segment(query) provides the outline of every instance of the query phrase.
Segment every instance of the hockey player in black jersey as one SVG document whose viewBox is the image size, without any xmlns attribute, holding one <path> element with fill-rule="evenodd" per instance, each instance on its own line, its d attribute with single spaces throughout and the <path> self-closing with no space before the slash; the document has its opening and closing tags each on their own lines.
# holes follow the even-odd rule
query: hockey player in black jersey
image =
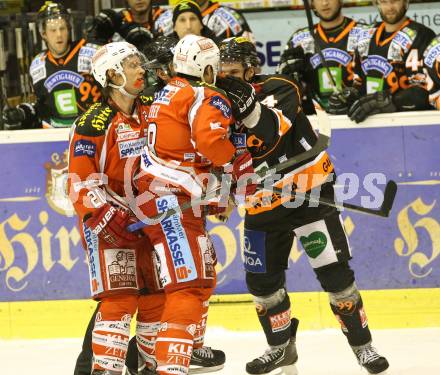
<svg viewBox="0 0 440 375">
<path fill-rule="evenodd" d="M 70 15 L 63 5 L 47 1 L 38 12 L 38 22 L 40 34 L 47 45 L 48 49 L 37 55 L 33 60 L 30 66 L 30 74 L 36 98 L 36 103 L 22 103 L 15 108 L 4 110 L 4 123 L 6 129 L 35 128 L 49 128 L 70 127 L 74 120 L 92 104 L 100 100 L 100 91 L 90 72 L 92 57 L 96 51 L 96 45 L 87 44 L 85 39 L 71 42 Z"/>
<path fill-rule="evenodd" d="M 358 52 L 360 56 L 360 64 L 356 66 L 355 72 L 360 82 L 359 90 L 362 97 L 355 102 L 349 109 L 348 114 L 353 121 L 361 122 L 371 115 L 379 113 L 430 109 L 429 105 L 426 75 L 423 69 L 423 54 L 426 48 L 435 35 L 432 30 L 406 16 L 409 0 L 377 0 L 376 5 L 383 21 L 361 32 L 358 39 Z M 336 107 L 338 102 L 338 98 L 332 98 Z"/>
<path fill-rule="evenodd" d="M 154 26 L 155 21 L 162 11 L 161 8 L 152 5 L 152 0 L 126 0 L 127 8 L 115 9 L 104 9 L 94 18 L 93 23 L 87 33 L 87 40 L 100 45 L 113 41 L 125 40 L 134 45 L 141 51 L 150 43 L 153 37 L 158 33 Z"/>
<path fill-rule="evenodd" d="M 430 43 L 425 51 L 424 56 L 424 65 L 425 73 L 427 76 L 427 89 L 429 93 L 429 101 L 432 106 L 440 111 L 440 35 L 437 35 Z"/>
<path fill-rule="evenodd" d="M 295 335 L 299 320 L 290 317 L 290 300 L 285 287 L 285 273 L 294 236 L 297 236 L 322 287 L 329 294 L 330 306 L 359 362 L 369 373 L 377 374 L 389 367 L 387 360 L 372 347 L 371 336 L 361 296 L 356 286 L 354 273 L 349 264 L 351 253 L 346 234 L 338 211 L 334 208 L 318 205 L 313 206 L 293 200 L 289 194 L 286 198 L 272 192 L 264 202 L 264 193 L 260 190 L 247 201 L 244 228 L 244 251 L 247 288 L 254 299 L 259 320 L 270 348 L 266 353 L 246 364 L 246 371 L 250 374 L 268 374 L 281 367 L 285 374 L 291 374 L 298 357 L 295 344 Z M 257 75 L 258 59 L 254 45 L 243 38 L 231 38 L 223 41 L 220 46 L 222 73 L 228 77 L 219 79 L 217 85 L 223 88 L 231 99 L 233 113 L 239 125 L 233 137 L 237 147 L 244 146 L 252 153 L 255 171 L 264 166 L 269 168 L 312 147 L 317 138 L 301 106 L 299 91 L 295 83 L 280 75 Z M 281 179 L 275 182 L 276 187 L 291 186 L 294 191 L 306 192 L 312 189 L 320 189 L 320 195 L 330 199 L 334 198 L 333 166 L 328 154 L 324 151 L 314 157 L 282 172 Z"/>
<path fill-rule="evenodd" d="M 345 88 L 350 88 L 353 84 L 354 75 L 353 70 L 355 63 L 357 42 L 358 36 L 362 29 L 363 25 L 358 25 L 353 19 L 346 17 L 342 14 L 343 0 L 312 0 L 313 11 L 320 18 L 320 22 L 314 25 L 314 32 L 327 65 L 336 84 L 336 89 L 340 91 Z M 307 96 L 307 113 L 309 113 L 310 102 L 312 98 L 318 101 L 323 108 L 327 110 L 328 106 L 328 99 L 335 91 L 334 85 L 328 75 L 328 71 L 322 62 L 313 38 L 308 28 L 303 28 L 294 32 L 290 38 L 281 57 L 277 72 L 295 77 L 304 87 L 304 91 Z M 349 101 L 354 101 L 348 89 L 344 92 Z"/>
<path fill-rule="evenodd" d="M 236 36 L 244 36 L 254 41 L 254 37 L 250 28 L 245 18 L 241 12 L 235 9 L 222 5 L 216 1 L 202 0 L 195 0 L 201 9 L 203 20 L 203 24 L 213 31 L 217 39 L 222 40 L 229 37 Z M 173 33 L 173 9 L 169 9 L 162 13 L 157 19 L 155 23 L 156 29 L 165 35 L 169 35 Z"/>
</svg>

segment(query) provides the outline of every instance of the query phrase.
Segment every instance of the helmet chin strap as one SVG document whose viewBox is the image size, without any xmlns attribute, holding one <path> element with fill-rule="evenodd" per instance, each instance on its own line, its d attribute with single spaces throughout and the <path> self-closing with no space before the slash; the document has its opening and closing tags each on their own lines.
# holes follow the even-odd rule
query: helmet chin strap
<svg viewBox="0 0 440 375">
<path fill-rule="evenodd" d="M 116 89 L 123 95 L 131 99 L 133 99 L 137 98 L 138 95 L 134 95 L 127 92 L 124 88 L 127 82 L 125 74 L 122 72 L 120 73 L 123 79 L 123 83 L 120 85 L 116 85 L 112 83 L 109 83 L 108 86 L 109 86 Z"/>
</svg>

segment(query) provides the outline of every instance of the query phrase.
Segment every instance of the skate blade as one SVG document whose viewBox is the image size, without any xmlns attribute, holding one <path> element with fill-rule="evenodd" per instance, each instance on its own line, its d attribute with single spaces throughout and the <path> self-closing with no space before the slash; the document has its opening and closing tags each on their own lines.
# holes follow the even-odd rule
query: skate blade
<svg viewBox="0 0 440 375">
<path fill-rule="evenodd" d="M 269 373 L 271 375 L 298 375 L 298 370 L 295 364 L 291 364 L 293 365 L 283 366 L 278 368 Z"/>
<path fill-rule="evenodd" d="M 218 371 L 224 368 L 224 364 L 221 364 L 221 365 L 209 367 L 190 367 L 188 374 L 190 375 L 193 374 L 200 374 L 214 372 Z"/>
</svg>

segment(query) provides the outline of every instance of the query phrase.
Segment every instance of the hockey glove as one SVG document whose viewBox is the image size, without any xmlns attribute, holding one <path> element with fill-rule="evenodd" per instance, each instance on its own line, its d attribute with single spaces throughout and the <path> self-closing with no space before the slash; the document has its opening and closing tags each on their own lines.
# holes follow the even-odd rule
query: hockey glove
<svg viewBox="0 0 440 375">
<path fill-rule="evenodd" d="M 27 103 L 23 103 L 13 108 L 4 108 L 2 117 L 3 127 L 4 130 L 8 130 L 31 129 L 40 127 L 38 121 L 35 110 L 32 104 Z"/>
<path fill-rule="evenodd" d="M 235 158 L 225 169 L 226 172 L 231 173 L 232 177 L 232 181 L 236 186 L 233 192 L 235 194 L 242 195 L 246 196 L 255 194 L 257 185 L 250 179 L 256 177 L 252 162 L 252 157 L 250 153 L 246 151 Z"/>
<path fill-rule="evenodd" d="M 304 50 L 300 47 L 294 47 L 288 46 L 283 52 L 280 58 L 280 62 L 275 73 L 294 76 L 295 80 L 302 81 L 304 76 L 306 64 Z"/>
<path fill-rule="evenodd" d="M 126 227 L 136 221 L 127 212 L 110 205 L 107 203 L 95 211 L 92 216 L 88 217 L 85 221 L 85 225 L 91 229 L 97 236 L 109 244 L 114 246 L 117 248 L 128 246 L 138 241 L 140 237 L 138 234 L 129 232 Z"/>
<path fill-rule="evenodd" d="M 250 115 L 255 108 L 257 101 L 254 87 L 250 84 L 239 78 L 228 76 L 230 77 L 221 77 L 217 78 L 217 86 L 225 91 L 231 102 L 232 112 L 235 119 L 241 121 L 249 115 Z"/>
<path fill-rule="evenodd" d="M 393 101 L 392 94 L 388 91 L 381 91 L 375 93 L 366 95 L 355 102 L 350 108 L 348 112 L 348 115 L 352 121 L 358 123 L 363 121 L 369 116 L 380 113 L 389 113 L 396 112 L 397 109 Z"/>
<path fill-rule="evenodd" d="M 331 114 L 338 115 L 345 115 L 348 111 L 351 106 L 355 101 L 359 99 L 360 95 L 357 89 L 353 87 L 347 87 L 340 92 L 334 93 L 329 97 L 328 102 L 327 112 Z"/>
</svg>

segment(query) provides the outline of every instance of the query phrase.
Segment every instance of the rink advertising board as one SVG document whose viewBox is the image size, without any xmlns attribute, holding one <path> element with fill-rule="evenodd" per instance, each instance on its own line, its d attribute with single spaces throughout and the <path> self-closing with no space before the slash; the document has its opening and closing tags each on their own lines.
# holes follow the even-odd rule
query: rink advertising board
<svg viewBox="0 0 440 375">
<path fill-rule="evenodd" d="M 330 152 L 340 179 L 338 183 L 353 186 L 359 183 L 360 191 L 348 202 L 367 204 L 375 190 L 371 188 L 371 180 L 377 188 L 384 188 L 373 177 L 379 174 L 396 181 L 399 187 L 394 209 L 388 219 L 347 212 L 343 216 L 353 255 L 353 266 L 357 272 L 357 281 L 362 289 L 436 288 L 440 286 L 440 210 L 438 201 L 440 180 L 440 116 L 434 111 L 396 116 L 386 115 L 375 116 L 363 125 L 354 125 L 341 116 L 332 118 L 333 130 Z M 0 132 L 0 148 L 3 159 L 0 170 L 0 301 L 84 299 L 90 296 L 87 266 L 72 205 L 65 197 L 68 129 L 54 130 Z M 218 255 L 218 281 L 217 294 L 245 293 L 243 262 L 245 258 L 243 251 L 243 212 L 239 209 L 226 224 L 210 219 L 208 224 Z M 296 241 L 291 251 L 288 275 L 288 290 L 293 291 L 315 291 L 320 290 L 302 247 Z"/>
</svg>

